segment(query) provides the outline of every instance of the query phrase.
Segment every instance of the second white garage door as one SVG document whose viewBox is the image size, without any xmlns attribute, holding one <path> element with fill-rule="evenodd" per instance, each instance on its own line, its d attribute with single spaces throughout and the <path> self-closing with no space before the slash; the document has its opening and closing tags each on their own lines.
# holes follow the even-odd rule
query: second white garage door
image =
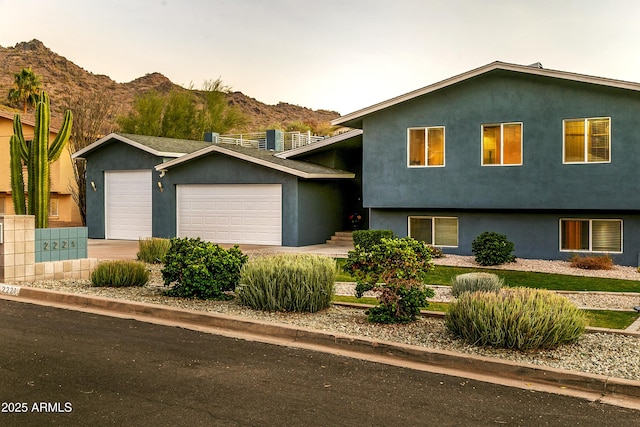
<svg viewBox="0 0 640 427">
<path fill-rule="evenodd" d="M 280 184 L 221 184 L 217 185 L 177 185 L 177 233 L 179 237 L 197 237 L 217 243 L 281 245 L 282 241 L 282 189 Z"/>
</svg>

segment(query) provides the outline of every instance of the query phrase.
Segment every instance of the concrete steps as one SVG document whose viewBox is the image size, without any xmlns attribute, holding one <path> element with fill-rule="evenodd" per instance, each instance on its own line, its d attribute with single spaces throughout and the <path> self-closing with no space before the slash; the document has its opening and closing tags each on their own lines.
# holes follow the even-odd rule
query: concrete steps
<svg viewBox="0 0 640 427">
<path fill-rule="evenodd" d="M 353 246 L 353 239 L 351 231 L 339 231 L 334 234 L 330 239 L 325 242 L 328 244 L 332 244 L 342 246 Z"/>
</svg>

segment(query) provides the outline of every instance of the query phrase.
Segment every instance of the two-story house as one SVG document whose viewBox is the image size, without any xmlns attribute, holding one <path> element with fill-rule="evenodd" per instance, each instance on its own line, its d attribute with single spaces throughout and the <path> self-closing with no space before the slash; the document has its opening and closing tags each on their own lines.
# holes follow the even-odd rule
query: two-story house
<svg viewBox="0 0 640 427">
<path fill-rule="evenodd" d="M 72 160 L 69 151 L 65 150 L 57 161 L 52 163 L 50 172 L 51 176 L 50 199 L 50 226 L 76 226 L 82 223 L 79 210 L 72 196 L 72 188 L 78 188 L 74 176 Z M 0 214 L 14 214 L 11 191 L 10 170 L 10 153 L 9 142 L 13 132 L 13 121 L 15 113 L 7 111 L 0 110 Z M 35 123 L 33 114 L 21 115 L 23 127 L 23 132 L 26 139 L 32 139 Z M 57 134 L 57 128 L 52 127 L 50 135 L 52 141 Z M 25 186 L 27 180 L 26 167 L 25 169 Z"/>
<path fill-rule="evenodd" d="M 610 254 L 618 264 L 637 265 L 640 254 L 640 211 L 638 176 L 640 164 L 640 84 L 546 69 L 539 64 L 528 66 L 494 62 L 487 65 L 335 119 L 332 124 L 362 129 L 362 168 L 363 204 L 369 211 L 370 229 L 391 229 L 400 236 L 408 235 L 442 248 L 447 253 L 470 255 L 472 240 L 485 230 L 499 232 L 515 243 L 516 255 L 523 258 L 566 259 L 577 253 Z"/>
</svg>

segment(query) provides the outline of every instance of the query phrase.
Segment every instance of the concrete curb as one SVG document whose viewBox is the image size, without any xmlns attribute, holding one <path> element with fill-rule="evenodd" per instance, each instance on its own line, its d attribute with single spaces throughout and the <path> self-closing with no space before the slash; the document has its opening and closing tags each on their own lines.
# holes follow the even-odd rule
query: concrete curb
<svg viewBox="0 0 640 427">
<path fill-rule="evenodd" d="M 552 387 L 552 391 L 570 390 L 618 399 L 633 401 L 633 406 L 640 406 L 640 381 L 636 381 L 525 364 L 479 356 L 402 344 L 303 328 L 293 327 L 289 325 L 247 319 L 223 314 L 193 311 L 153 304 L 126 301 L 108 298 L 31 288 L 4 285 L 0 297 L 9 300 L 52 305 L 91 311 L 101 314 L 134 318 L 138 320 L 201 329 L 211 328 L 218 331 L 258 341 L 271 342 L 278 339 L 282 345 L 291 345 L 367 359 L 375 358 L 379 361 L 400 366 L 411 365 L 416 368 L 438 372 L 451 371 L 467 378 L 492 377 Z"/>
</svg>

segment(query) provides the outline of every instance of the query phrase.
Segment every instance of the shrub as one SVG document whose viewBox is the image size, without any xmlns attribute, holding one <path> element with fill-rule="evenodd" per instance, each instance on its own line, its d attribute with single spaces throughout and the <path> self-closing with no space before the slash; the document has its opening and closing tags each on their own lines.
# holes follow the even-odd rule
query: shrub
<svg viewBox="0 0 640 427">
<path fill-rule="evenodd" d="M 451 291 L 453 296 L 457 297 L 465 292 L 488 291 L 498 291 L 504 286 L 504 280 L 495 274 L 480 272 L 473 272 L 458 275 L 451 280 Z"/>
<path fill-rule="evenodd" d="M 377 294 L 380 305 L 367 311 L 369 321 L 377 323 L 404 323 L 414 321 L 419 314 L 419 308 L 427 306 L 426 298 L 434 296 L 434 291 L 430 288 L 425 287 L 424 282 L 426 275 L 433 267 L 431 260 L 431 252 L 427 244 L 409 237 L 389 239 L 383 237 L 380 242 L 367 249 L 357 245 L 354 250 L 349 252 L 348 257 L 342 269 L 356 278 L 356 296 L 360 298 L 365 291 L 374 290 Z"/>
<path fill-rule="evenodd" d="M 431 252 L 431 257 L 434 258 L 440 258 L 444 257 L 444 255 L 442 249 L 433 246 L 429 246 L 429 248 Z"/>
<path fill-rule="evenodd" d="M 382 238 L 393 238 L 394 234 L 392 230 L 357 230 L 353 232 L 353 236 L 354 246 L 359 246 L 363 249 L 368 251 L 373 246 L 380 243 Z"/>
<path fill-rule="evenodd" d="M 554 348 L 562 344 L 574 342 L 584 333 L 586 322 L 584 316 L 577 307 L 566 298 L 546 290 L 526 288 L 505 288 L 496 293 L 483 291 L 472 293 L 468 292 L 461 294 L 459 298 L 451 304 L 447 313 L 445 323 L 448 330 L 455 335 L 473 344 L 523 350 L 543 348 Z"/>
<path fill-rule="evenodd" d="M 236 246 L 226 250 L 218 245 L 203 241 L 199 238 L 173 238 L 170 242 L 170 247 L 165 258 L 165 265 L 162 271 L 164 286 L 174 286 L 166 292 L 168 296 L 205 299 L 231 299 L 225 292 L 234 290 L 238 282 L 241 267 L 247 260 L 247 256 Z"/>
<path fill-rule="evenodd" d="M 167 252 L 170 246 L 170 242 L 168 239 L 158 238 L 139 239 L 139 251 L 137 255 L 138 260 L 153 264 L 158 263 L 163 263 Z"/>
<path fill-rule="evenodd" d="M 255 309 L 270 311 L 315 312 L 328 308 L 331 303 L 335 278 L 337 273 L 336 261 L 329 257 L 305 254 L 280 254 L 253 259 L 243 266 L 240 275 L 239 285 L 236 290 L 240 303 Z"/>
<path fill-rule="evenodd" d="M 92 273 L 91 278 L 93 286 L 122 287 L 143 286 L 148 282 L 150 274 L 143 263 L 135 261 L 128 261 L 118 260 L 116 261 L 106 261 L 99 264 Z"/>
<path fill-rule="evenodd" d="M 609 270 L 613 268 L 613 261 L 611 257 L 607 255 L 597 256 L 588 256 L 582 257 L 578 255 L 573 255 L 569 260 L 571 267 L 583 269 L 598 270 Z"/>
<path fill-rule="evenodd" d="M 475 257 L 475 261 L 482 266 L 500 265 L 509 262 L 514 262 L 516 258 L 512 253 L 514 250 L 514 244 L 508 241 L 506 236 L 493 232 L 482 232 L 472 243 L 472 251 Z"/>
</svg>

